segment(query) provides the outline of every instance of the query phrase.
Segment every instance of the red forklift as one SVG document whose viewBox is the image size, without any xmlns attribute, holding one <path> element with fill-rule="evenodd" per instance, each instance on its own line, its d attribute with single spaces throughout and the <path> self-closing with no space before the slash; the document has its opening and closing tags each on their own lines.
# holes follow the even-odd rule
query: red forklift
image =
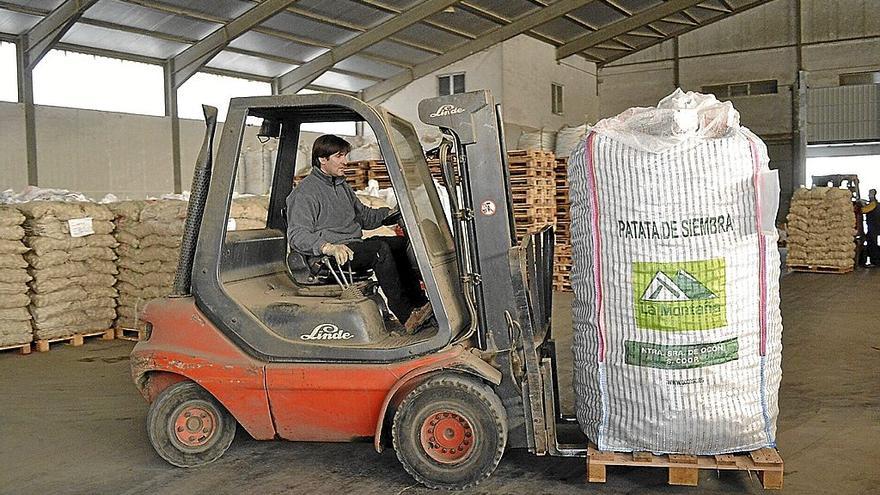
<svg viewBox="0 0 880 495">
<path fill-rule="evenodd" d="M 229 448 L 239 424 L 255 439 L 327 442 L 373 441 L 377 451 L 392 445 L 403 467 L 419 482 L 431 488 L 458 489 L 474 486 L 493 472 L 506 449 L 526 449 L 538 455 L 586 456 L 587 442 L 573 418 L 560 414 L 555 348 L 551 330 L 553 230 L 549 227 L 517 243 L 500 110 L 487 90 L 423 100 L 419 105 L 420 120 L 442 129 L 441 164 L 452 213 L 448 223 L 413 125 L 396 115 L 341 93 L 232 98 L 215 159 L 212 152 L 217 109 L 205 107 L 207 130 L 196 167 L 173 296 L 148 303 L 143 314 L 148 337 L 135 346 L 131 358 L 133 381 L 150 405 L 147 421 L 149 438 L 159 455 L 174 466 L 193 467 L 213 462 Z M 387 308 L 370 273 L 346 273 L 328 259 L 315 263 L 288 251 L 285 200 L 292 188 L 300 131 L 304 123 L 360 121 L 375 133 L 399 204 L 399 214 L 385 220 L 404 227 L 436 317 L 416 335 L 401 335 L 387 326 Z M 279 139 L 266 229 L 231 231 L 226 228 L 247 118 L 262 119 L 261 135 Z M 559 443 L 563 430 L 568 441 Z"/>
</svg>

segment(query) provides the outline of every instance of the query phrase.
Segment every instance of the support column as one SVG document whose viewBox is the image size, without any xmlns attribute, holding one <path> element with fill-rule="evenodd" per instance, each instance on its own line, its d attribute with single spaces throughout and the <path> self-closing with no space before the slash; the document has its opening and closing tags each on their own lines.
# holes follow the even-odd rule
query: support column
<svg viewBox="0 0 880 495">
<path fill-rule="evenodd" d="M 182 193 L 181 147 L 180 140 L 180 122 L 178 114 L 178 88 L 176 84 L 173 67 L 173 60 L 168 60 L 164 66 L 165 98 L 165 114 L 171 118 L 172 155 L 173 177 L 173 182 L 174 192 L 178 194 Z"/>
<path fill-rule="evenodd" d="M 807 134 L 807 96 L 806 71 L 800 70 L 792 90 L 793 95 L 792 142 L 793 151 L 792 156 L 792 191 L 796 190 L 801 185 L 806 185 L 806 157 L 808 137 Z"/>
<path fill-rule="evenodd" d="M 37 150 L 35 120 L 35 111 L 33 87 L 33 71 L 30 60 L 26 37 L 21 36 L 16 43 L 17 65 L 18 99 L 24 105 L 25 117 L 26 150 L 28 178 L 28 185 L 38 186 Z"/>
<path fill-rule="evenodd" d="M 680 64 L 679 41 L 679 37 L 677 36 L 673 39 L 674 59 L 673 57 L 674 83 L 674 88 L 681 88 L 680 71 Z"/>
</svg>

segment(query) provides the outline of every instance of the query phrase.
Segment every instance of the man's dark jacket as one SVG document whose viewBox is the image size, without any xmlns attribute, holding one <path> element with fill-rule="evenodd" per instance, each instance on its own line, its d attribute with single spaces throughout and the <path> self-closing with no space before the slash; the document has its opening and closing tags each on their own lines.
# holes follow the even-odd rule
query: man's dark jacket
<svg viewBox="0 0 880 495">
<path fill-rule="evenodd" d="M 370 208 L 361 203 L 343 177 L 332 177 L 313 167 L 312 172 L 295 187 L 286 200 L 288 222 L 287 235 L 288 243 L 294 251 L 307 255 L 320 255 L 323 243 L 342 244 L 361 240 L 363 228 L 368 230 L 378 228 L 383 220 L 390 212 L 389 208 Z"/>
</svg>

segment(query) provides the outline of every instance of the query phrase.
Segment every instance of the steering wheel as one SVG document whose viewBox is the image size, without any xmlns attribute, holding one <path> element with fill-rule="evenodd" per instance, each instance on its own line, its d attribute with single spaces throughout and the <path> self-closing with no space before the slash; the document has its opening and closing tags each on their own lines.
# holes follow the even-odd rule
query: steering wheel
<svg viewBox="0 0 880 495">
<path fill-rule="evenodd" d="M 401 217 L 402 216 L 400 210 L 398 210 L 391 213 L 381 221 L 381 225 L 386 226 L 391 226 L 397 224 Z"/>
</svg>

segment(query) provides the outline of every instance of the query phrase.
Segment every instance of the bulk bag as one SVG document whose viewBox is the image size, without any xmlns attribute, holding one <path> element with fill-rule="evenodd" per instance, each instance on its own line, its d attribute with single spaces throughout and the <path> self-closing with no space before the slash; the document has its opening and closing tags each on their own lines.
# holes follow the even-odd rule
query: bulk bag
<svg viewBox="0 0 880 495">
<path fill-rule="evenodd" d="M 769 170 L 765 145 L 739 122 L 739 116 L 729 102 L 721 103 L 712 96 L 677 91 L 652 108 L 635 108 L 595 124 L 573 152 L 569 162 L 573 264 L 574 380 L 577 418 L 584 432 L 602 450 L 700 454 L 714 454 L 750 450 L 774 445 L 781 373 L 781 319 L 779 309 L 779 266 L 775 225 L 779 191 L 777 172 Z"/>
</svg>

